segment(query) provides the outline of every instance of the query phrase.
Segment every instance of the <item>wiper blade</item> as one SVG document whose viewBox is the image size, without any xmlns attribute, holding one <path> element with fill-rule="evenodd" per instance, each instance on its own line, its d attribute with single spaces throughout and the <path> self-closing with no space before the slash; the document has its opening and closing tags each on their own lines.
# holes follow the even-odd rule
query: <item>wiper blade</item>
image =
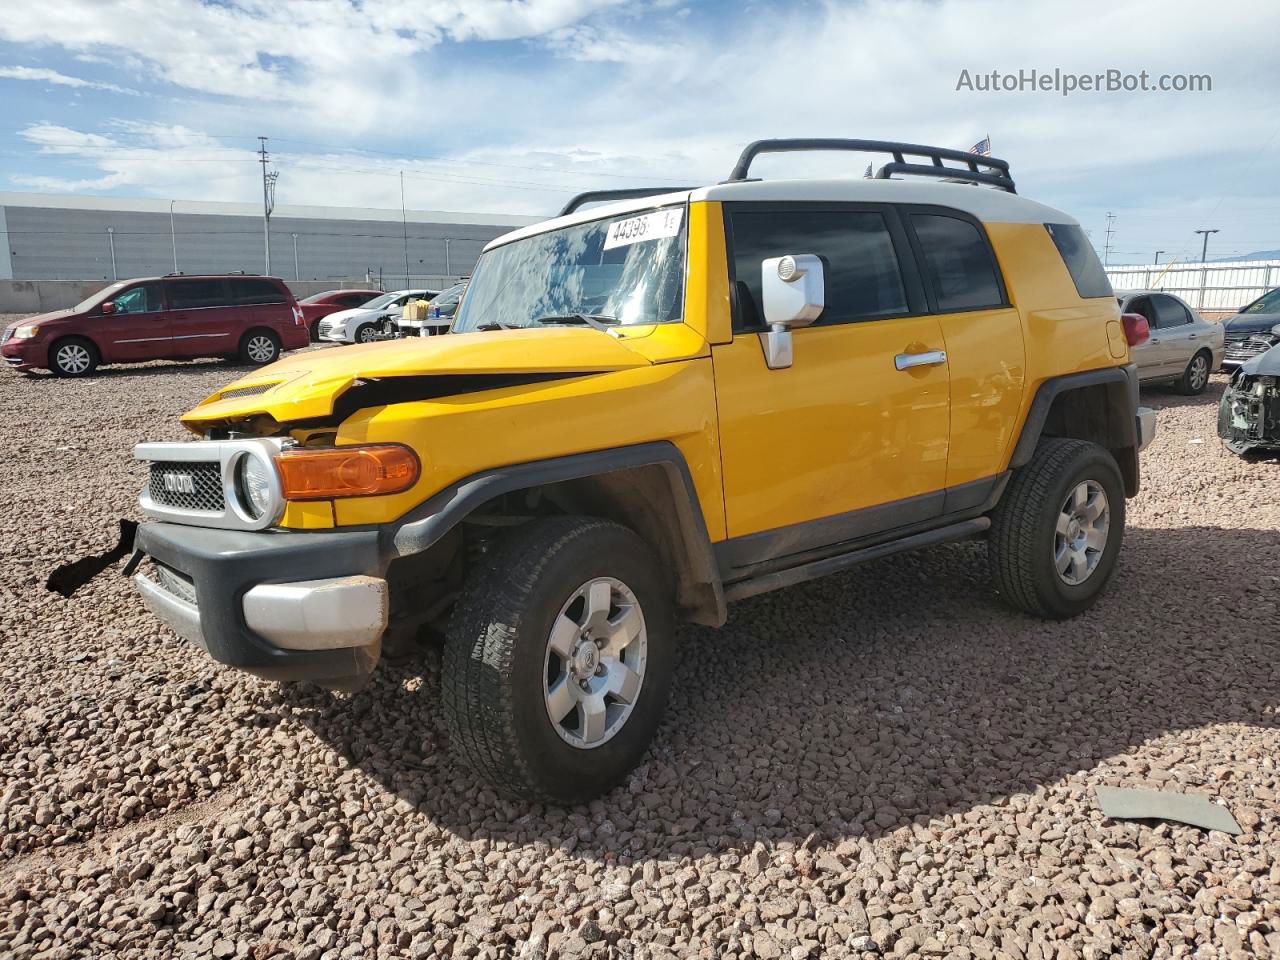
<svg viewBox="0 0 1280 960">
<path fill-rule="evenodd" d="M 598 330 L 606 330 L 609 326 L 619 324 L 618 318 L 606 315 L 576 312 L 560 315 L 550 315 L 537 318 L 534 322 L 540 324 L 583 324 Z"/>
<path fill-rule="evenodd" d="M 486 332 L 500 330 L 505 330 L 522 329 L 517 325 L 509 324 L 501 322 L 488 322 L 479 325 L 473 329 L 478 332 Z"/>
</svg>

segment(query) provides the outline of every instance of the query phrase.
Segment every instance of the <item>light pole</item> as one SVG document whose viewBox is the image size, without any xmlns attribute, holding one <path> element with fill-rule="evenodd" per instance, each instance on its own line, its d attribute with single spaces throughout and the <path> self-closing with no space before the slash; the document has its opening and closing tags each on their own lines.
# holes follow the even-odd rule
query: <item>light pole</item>
<svg viewBox="0 0 1280 960">
<path fill-rule="evenodd" d="M 403 169 L 400 172 L 400 195 L 402 215 L 403 245 L 404 244 L 403 250 L 405 263 L 405 288 L 410 286 L 409 274 L 410 270 L 406 212 L 405 203 L 404 180 Z"/>
<path fill-rule="evenodd" d="M 450 238 L 444 238 L 445 252 L 445 273 L 447 277 L 452 277 L 450 257 Z"/>
<path fill-rule="evenodd" d="M 114 243 L 114 228 L 109 225 L 106 229 L 108 234 L 112 267 L 112 277 L 113 281 L 118 280 L 118 276 Z"/>
<path fill-rule="evenodd" d="M 293 245 L 293 250 L 295 265 L 295 280 L 300 282 L 300 277 L 297 242 L 298 236 L 296 232 L 291 234 Z"/>
<path fill-rule="evenodd" d="M 1154 258 L 1154 264 L 1158 265 L 1160 256 L 1164 251 L 1160 250 L 1156 250 Z"/>
<path fill-rule="evenodd" d="M 173 264 L 173 271 L 176 275 L 179 271 L 176 249 L 176 234 L 174 222 L 174 207 L 175 201 L 171 200 L 170 205 L 171 240 Z"/>
<path fill-rule="evenodd" d="M 1203 235 L 1202 254 L 1201 263 L 1207 262 L 1207 242 L 1210 234 L 1221 232 L 1217 229 L 1199 229 L 1193 232 Z"/>
</svg>

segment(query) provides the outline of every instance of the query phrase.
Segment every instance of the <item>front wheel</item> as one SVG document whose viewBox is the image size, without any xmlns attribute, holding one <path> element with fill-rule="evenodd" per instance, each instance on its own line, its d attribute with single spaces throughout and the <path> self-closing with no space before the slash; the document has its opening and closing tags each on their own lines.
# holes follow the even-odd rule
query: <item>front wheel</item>
<svg viewBox="0 0 1280 960">
<path fill-rule="evenodd" d="M 1092 606 L 1112 576 L 1123 537 L 1125 510 L 1123 481 L 1112 454 L 1097 444 L 1075 439 L 1050 438 L 1040 442 L 1030 462 L 1015 471 L 993 515 L 988 544 L 990 571 L 995 587 L 1008 603 L 1032 615 L 1049 619 L 1063 619 L 1080 613 Z"/>
<path fill-rule="evenodd" d="M 354 342 L 359 343 L 370 343 L 379 339 L 379 335 L 377 329 L 371 324 L 362 324 L 356 331 L 354 337 Z"/>
<path fill-rule="evenodd" d="M 50 350 L 49 363 L 51 370 L 57 375 L 63 377 L 74 377 L 87 376 L 95 370 L 99 362 L 99 356 L 96 347 L 88 340 L 81 338 L 68 338 L 56 342 Z"/>
<path fill-rule="evenodd" d="M 1179 392 L 1185 395 L 1193 396 L 1203 394 L 1208 384 L 1210 372 L 1210 356 L 1202 350 L 1193 356 L 1177 384 Z"/>
<path fill-rule="evenodd" d="M 642 756 L 657 729 L 666 701 L 673 663 L 673 590 L 649 546 L 629 529 L 607 521 L 579 516 L 535 520 L 515 530 L 471 575 L 454 612 L 445 642 L 442 700 L 453 749 L 497 789 L 523 799 L 568 804 L 590 800 L 617 784 Z"/>
</svg>

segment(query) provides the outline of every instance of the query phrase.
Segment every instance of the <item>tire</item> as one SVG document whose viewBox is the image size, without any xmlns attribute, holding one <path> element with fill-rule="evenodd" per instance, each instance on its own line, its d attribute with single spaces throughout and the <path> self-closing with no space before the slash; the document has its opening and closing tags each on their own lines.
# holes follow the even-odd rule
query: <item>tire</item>
<svg viewBox="0 0 1280 960">
<path fill-rule="evenodd" d="M 309 335 L 311 343 L 317 343 L 320 339 L 319 333 L 320 319 L 316 319 L 309 327 Z"/>
<path fill-rule="evenodd" d="M 56 341 L 49 349 L 49 367 L 59 377 L 82 377 L 93 373 L 100 361 L 100 355 L 95 345 L 89 340 L 78 337 L 69 337 Z"/>
<path fill-rule="evenodd" d="M 354 333 L 353 338 L 353 343 L 367 343 L 374 342 L 377 338 L 377 331 L 372 324 L 367 323 L 359 326 Z"/>
<path fill-rule="evenodd" d="M 245 334 L 241 341 L 239 355 L 242 362 L 258 366 L 263 366 L 279 359 L 281 352 L 281 341 L 278 335 L 272 331 L 264 329 L 254 329 Z"/>
<path fill-rule="evenodd" d="M 1041 441 L 1030 462 L 1015 471 L 993 515 L 988 544 L 990 572 L 995 588 L 1008 603 L 1036 617 L 1061 620 L 1078 614 L 1092 606 L 1111 578 L 1123 539 L 1125 512 L 1124 488 L 1119 468 L 1108 450 L 1082 440 L 1052 438 Z M 1100 542 L 1096 534 L 1100 518 L 1106 522 Z M 1072 549 L 1072 544 L 1084 544 L 1080 550 Z M 1100 504 L 1095 497 L 1099 492 L 1104 496 Z"/>
<path fill-rule="evenodd" d="M 1180 379 L 1175 383 L 1179 392 L 1185 395 L 1194 396 L 1202 394 L 1207 387 L 1212 364 L 1211 355 L 1206 351 L 1198 351 L 1191 359 L 1186 369 Z"/>
<path fill-rule="evenodd" d="M 557 517 L 535 520 L 516 529 L 469 574 L 445 637 L 441 699 L 453 750 L 500 792 L 524 800 L 573 805 L 599 796 L 622 780 L 648 748 L 665 708 L 674 657 L 672 587 L 651 548 L 632 531 L 609 521 L 580 517 Z M 607 641 L 602 648 L 589 637 L 592 609 L 605 609 L 599 591 L 608 588 L 610 623 L 625 627 L 614 635 L 631 638 L 621 655 L 610 657 Z M 619 662 L 632 672 L 630 697 L 603 692 L 627 689 Z M 623 600 L 639 609 L 624 617 Z M 583 721 L 587 709 L 596 720 L 592 726 Z M 584 683 L 591 687 L 590 695 L 578 693 Z M 556 653 L 553 643 L 564 648 L 566 657 Z"/>
</svg>

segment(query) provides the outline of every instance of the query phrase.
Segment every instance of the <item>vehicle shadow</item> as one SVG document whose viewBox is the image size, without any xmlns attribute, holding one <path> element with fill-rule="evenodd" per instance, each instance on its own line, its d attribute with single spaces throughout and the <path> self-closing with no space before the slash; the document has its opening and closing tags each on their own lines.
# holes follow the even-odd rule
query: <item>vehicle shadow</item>
<svg viewBox="0 0 1280 960">
<path fill-rule="evenodd" d="M 724 629 L 684 628 L 670 707 L 654 744 L 629 780 L 590 806 L 568 810 L 502 800 L 448 753 L 437 705 L 438 649 L 412 664 L 383 664 L 368 688 L 349 699 L 307 687 L 282 687 L 277 695 L 280 712 L 296 717 L 384 788 L 406 799 L 442 828 L 470 837 L 521 843 L 540 838 L 590 858 L 664 858 L 771 843 L 879 835 L 907 824 L 1003 801 L 1109 762 L 1105 777 L 1133 782 L 1146 770 L 1143 762 L 1117 758 L 1167 734 L 1221 723 L 1280 728 L 1280 635 L 1276 583 L 1259 572 L 1280 570 L 1280 540 L 1273 531 L 1192 527 L 1170 529 L 1130 528 L 1116 579 L 1099 605 L 1078 619 L 1050 624 L 1008 611 L 992 595 L 985 581 L 985 545 L 971 542 L 893 558 L 737 605 Z M 1220 788 L 1209 771 L 1216 765 L 1240 763 L 1190 746 L 1175 789 Z"/>
<path fill-rule="evenodd" d="M 1190 396 L 1180 393 L 1172 383 L 1145 383 L 1141 385 L 1139 403 L 1148 406 L 1153 406 L 1157 409 L 1209 405 L 1217 406 L 1221 400 L 1222 394 L 1229 380 L 1229 374 L 1212 374 L 1204 392 L 1198 395 Z"/>
</svg>

